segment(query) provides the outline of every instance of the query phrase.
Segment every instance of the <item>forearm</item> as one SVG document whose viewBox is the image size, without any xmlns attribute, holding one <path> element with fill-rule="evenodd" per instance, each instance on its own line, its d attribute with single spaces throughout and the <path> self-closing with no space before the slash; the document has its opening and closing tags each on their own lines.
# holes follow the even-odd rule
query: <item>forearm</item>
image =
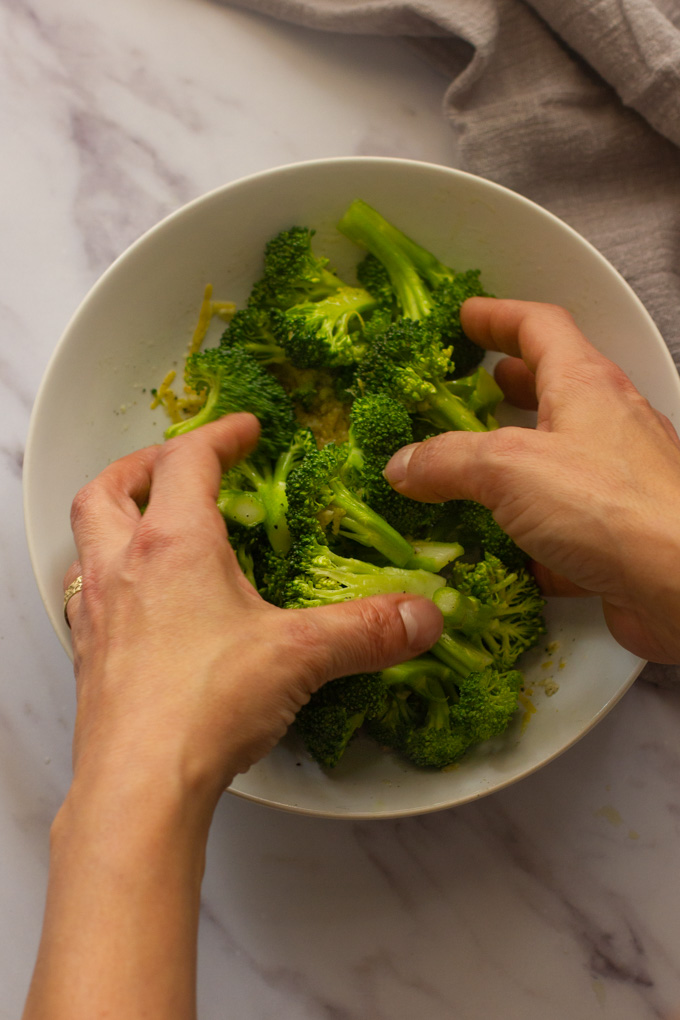
<svg viewBox="0 0 680 1020">
<path fill-rule="evenodd" d="M 206 842 L 214 804 L 204 798 L 195 802 L 179 784 L 164 776 L 133 773 L 127 777 L 115 773 L 105 780 L 77 777 L 54 823 L 51 837 L 50 870 L 44 928 L 34 977 L 23 1020 L 92 1020 L 106 1016 L 168 1020 L 194 1018 L 197 930 Z"/>
</svg>

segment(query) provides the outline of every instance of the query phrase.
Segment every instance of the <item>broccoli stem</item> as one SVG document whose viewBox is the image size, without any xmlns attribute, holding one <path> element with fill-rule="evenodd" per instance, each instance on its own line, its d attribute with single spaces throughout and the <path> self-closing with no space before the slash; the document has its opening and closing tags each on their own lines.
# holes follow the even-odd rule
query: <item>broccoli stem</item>
<svg viewBox="0 0 680 1020">
<path fill-rule="evenodd" d="M 404 567 L 413 557 L 413 549 L 410 543 L 367 505 L 360 500 L 338 479 L 334 479 L 329 482 L 333 495 L 333 505 L 344 513 L 339 522 L 339 533 L 362 544 L 373 548 L 398 567 Z"/>
<path fill-rule="evenodd" d="M 363 200 L 354 200 L 338 224 L 338 229 L 353 241 L 367 248 L 382 261 L 392 278 L 392 274 L 386 256 L 394 257 L 396 267 L 396 252 L 401 264 L 409 264 L 412 272 L 415 266 L 416 275 L 424 277 L 433 288 L 443 281 L 453 279 L 455 275 L 453 271 L 438 260 L 434 255 L 418 244 L 389 222 Z"/>
<path fill-rule="evenodd" d="M 460 397 L 452 393 L 444 382 L 440 380 L 435 380 L 430 382 L 435 392 L 430 392 L 425 400 L 418 404 L 419 413 L 438 428 L 444 430 L 457 430 L 479 432 L 484 432 L 488 431 L 487 427 L 464 402 Z"/>
<path fill-rule="evenodd" d="M 235 523 L 247 527 L 251 527 L 263 522 L 266 517 L 266 511 L 262 500 L 257 493 L 233 489 L 221 489 L 218 496 L 217 504 L 221 514 L 229 523 Z"/>
<path fill-rule="evenodd" d="M 338 229 L 351 240 L 369 250 L 384 265 L 404 316 L 418 321 L 430 314 L 433 306 L 429 293 L 401 241 L 405 237 L 365 202 L 358 200 L 351 204 L 338 225 Z"/>
<path fill-rule="evenodd" d="M 458 634 L 452 634 L 445 631 L 431 650 L 434 655 L 453 670 L 462 676 L 466 676 L 472 672 L 479 672 L 493 663 L 493 657 Z"/>
<path fill-rule="evenodd" d="M 164 434 L 166 439 L 173 438 L 180 435 L 183 435 L 215 420 L 215 407 L 218 401 L 220 393 L 219 381 L 215 381 L 209 388 L 206 401 L 199 411 L 191 417 L 182 421 L 174 423 L 166 429 Z"/>
<path fill-rule="evenodd" d="M 456 542 L 439 542 L 431 540 L 410 541 L 412 553 L 410 560 L 404 565 L 413 568 L 422 568 L 438 574 L 449 564 L 460 557 L 464 552 L 463 546 Z"/>
<path fill-rule="evenodd" d="M 478 631 L 485 630 L 495 615 L 491 607 L 483 605 L 476 597 L 467 595 L 452 587 L 447 586 L 436 592 L 433 600 L 442 613 L 447 627 L 469 631 Z"/>
<path fill-rule="evenodd" d="M 332 603 L 388 593 L 408 593 L 432 599 L 435 591 L 443 585 L 440 576 L 424 570 L 393 567 L 379 567 L 362 560 L 339 556 L 325 548 L 318 559 L 314 558 L 305 569 L 315 583 L 313 597 L 323 603 Z"/>
</svg>

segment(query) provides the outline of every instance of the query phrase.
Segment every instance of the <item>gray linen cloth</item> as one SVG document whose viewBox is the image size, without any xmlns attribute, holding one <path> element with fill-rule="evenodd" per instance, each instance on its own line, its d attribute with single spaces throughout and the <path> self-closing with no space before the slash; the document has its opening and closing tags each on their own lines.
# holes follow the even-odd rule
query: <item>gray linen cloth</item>
<svg viewBox="0 0 680 1020">
<path fill-rule="evenodd" d="M 649 310 L 680 366 L 680 2 L 669 0 L 338 0 L 232 0 L 232 4 L 313 28 L 349 33 L 396 35 L 409 38 L 419 51 L 450 77 L 443 110 L 458 139 L 459 167 L 510 187 L 554 212 L 590 240 L 621 272 Z M 680 685 L 680 667 L 647 665 L 642 676 L 662 685 Z"/>
</svg>

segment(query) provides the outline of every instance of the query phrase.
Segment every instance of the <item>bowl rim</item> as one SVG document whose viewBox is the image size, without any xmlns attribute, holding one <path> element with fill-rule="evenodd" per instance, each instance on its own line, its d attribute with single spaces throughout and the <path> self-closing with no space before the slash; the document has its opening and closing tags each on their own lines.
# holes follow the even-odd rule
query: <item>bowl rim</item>
<svg viewBox="0 0 680 1020">
<path fill-rule="evenodd" d="M 622 275 L 591 242 L 557 215 L 513 189 L 471 172 L 441 164 L 399 157 L 369 156 L 332 157 L 290 162 L 262 169 L 219 185 L 181 205 L 146 230 L 122 251 L 95 281 L 81 300 L 65 325 L 45 366 L 36 394 L 28 426 L 24 458 L 23 503 L 24 524 L 30 561 L 43 606 L 67 655 L 73 659 L 71 643 L 61 615 L 51 604 L 45 578 L 40 574 L 30 507 L 35 486 L 33 465 L 41 406 L 50 385 L 52 372 L 81 316 L 104 288 L 121 263 L 173 224 L 200 206 L 209 204 L 222 196 L 263 179 L 330 166 L 381 166 L 433 171 L 444 176 L 473 181 L 491 193 L 497 193 L 553 223 L 583 246 L 608 274 L 612 274 L 622 282 L 648 327 L 660 342 L 660 353 L 677 380 L 677 369 L 659 329 L 639 297 Z M 418 808 L 390 809 L 383 811 L 338 811 L 303 807 L 292 804 L 285 804 L 230 786 L 228 792 L 242 799 L 290 813 L 334 819 L 377 820 L 407 817 L 436 812 L 469 803 L 513 785 L 555 760 L 592 730 L 609 712 L 630 688 L 647 662 L 639 658 L 617 691 L 578 734 L 544 759 L 496 783 L 493 787 Z M 680 378 L 676 384 L 680 401 Z"/>
</svg>

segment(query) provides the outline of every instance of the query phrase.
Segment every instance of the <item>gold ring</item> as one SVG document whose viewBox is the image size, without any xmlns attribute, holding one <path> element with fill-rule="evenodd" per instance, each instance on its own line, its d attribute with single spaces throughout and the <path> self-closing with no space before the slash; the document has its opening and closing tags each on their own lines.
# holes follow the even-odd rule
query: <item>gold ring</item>
<svg viewBox="0 0 680 1020">
<path fill-rule="evenodd" d="M 67 604 L 74 595 L 82 590 L 83 582 L 82 575 L 79 575 L 66 589 L 64 593 L 64 598 L 63 607 L 65 620 L 70 630 L 71 626 L 67 612 Z"/>
</svg>

